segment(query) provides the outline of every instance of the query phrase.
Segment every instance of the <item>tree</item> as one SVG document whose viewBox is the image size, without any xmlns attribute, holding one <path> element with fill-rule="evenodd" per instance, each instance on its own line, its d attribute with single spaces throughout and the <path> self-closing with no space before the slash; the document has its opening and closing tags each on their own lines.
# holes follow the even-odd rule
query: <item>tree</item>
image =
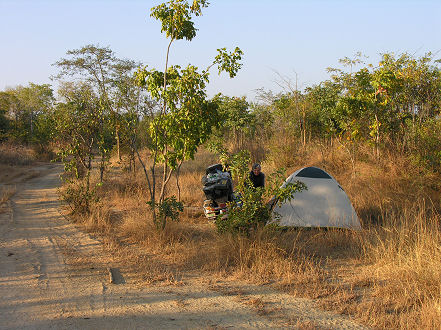
<svg viewBox="0 0 441 330">
<path fill-rule="evenodd" d="M 48 119 L 52 111 L 55 100 L 53 94 L 53 90 L 49 84 L 38 85 L 30 82 L 28 86 L 19 86 L 8 89 L 0 94 L 1 109 L 5 114 L 4 116 L 8 117 L 9 127 L 8 138 L 21 143 L 27 143 L 37 145 L 39 153 L 47 149 L 50 141 L 51 123 Z"/>
<path fill-rule="evenodd" d="M 209 69 L 214 65 L 218 66 L 219 73 L 225 71 L 233 78 L 240 68 L 239 62 L 243 52 L 238 48 L 229 54 L 225 49 L 218 49 L 218 54 L 211 65 L 200 72 L 197 67 L 190 65 L 183 68 L 178 65 L 169 66 L 169 55 L 171 46 L 174 41 L 185 39 L 190 41 L 197 35 L 192 18 L 202 15 L 202 9 L 208 6 L 208 2 L 204 0 L 194 0 L 191 4 L 183 0 L 172 0 L 151 9 L 151 16 L 161 22 L 161 32 L 164 32 L 169 41 L 165 57 L 165 67 L 163 72 L 145 67 L 140 69 L 137 74 L 138 83 L 148 91 L 152 99 L 158 104 L 158 108 L 150 111 L 148 134 L 150 143 L 148 145 L 152 163 L 148 171 L 138 152 L 138 157 L 144 169 L 150 195 L 149 203 L 153 212 L 153 220 L 158 228 L 164 228 L 166 223 L 166 215 L 156 215 L 156 209 L 166 209 L 163 204 L 169 201 L 165 195 L 167 185 L 173 172 L 187 159 L 192 158 L 198 147 L 208 139 L 216 117 L 216 104 L 207 100 L 206 91 L 206 86 L 209 82 Z M 157 163 L 162 163 L 162 178 L 159 196 L 156 195 L 156 168 Z"/>
<path fill-rule="evenodd" d="M 380 62 L 375 66 L 370 64 L 356 71 L 353 66 L 364 63 L 360 60 L 361 55 L 357 53 L 354 59 L 345 58 L 339 61 L 345 66 L 349 68 L 349 72 L 341 69 L 329 69 L 331 80 L 307 90 L 311 105 L 322 112 L 321 118 L 329 122 L 327 126 L 333 134 L 349 152 L 353 161 L 359 144 L 365 142 L 373 146 L 376 157 L 380 160 L 380 151 L 386 146 L 394 148 L 399 145 L 402 153 L 409 142 L 410 131 L 416 133 L 415 121 L 421 122 L 434 117 L 438 113 L 441 102 L 441 95 L 439 87 L 441 83 L 440 69 L 430 52 L 419 59 L 407 54 L 395 55 L 391 53 L 386 53 L 381 56 Z M 406 124 L 411 117 L 412 127 Z"/>
<path fill-rule="evenodd" d="M 219 105 L 219 114 L 222 125 L 219 125 L 219 129 L 218 135 L 220 134 L 225 142 L 229 140 L 228 144 L 234 148 L 233 153 L 244 149 L 246 144 L 246 139 L 250 139 L 254 131 L 254 127 L 255 119 L 253 114 L 249 110 L 250 106 L 245 97 L 230 97 L 221 95 L 217 95 L 214 99 Z"/>
<path fill-rule="evenodd" d="M 65 165 L 65 171 L 72 174 L 72 179 L 67 179 L 70 185 L 63 197 L 71 205 L 73 213 L 86 213 L 90 211 L 90 206 L 94 193 L 90 186 L 90 178 L 93 166 L 94 153 L 94 149 L 102 147 L 101 141 L 105 141 L 105 128 L 103 124 L 106 120 L 99 98 L 96 94 L 92 86 L 84 82 L 78 83 L 63 83 L 59 89 L 59 93 L 63 101 L 58 104 L 55 110 L 54 116 L 56 128 L 56 136 L 60 146 L 59 156 Z"/>
<path fill-rule="evenodd" d="M 337 123 L 335 110 L 341 91 L 341 87 L 329 80 L 326 80 L 317 85 L 315 85 L 306 89 L 306 98 L 308 102 L 314 123 L 309 123 L 316 137 L 328 139 L 334 137 L 338 132 L 339 128 Z"/>
<path fill-rule="evenodd" d="M 120 140 L 119 127 L 120 127 L 118 110 L 112 98 L 112 90 L 114 83 L 115 70 L 117 71 L 121 66 L 121 61 L 115 57 L 113 51 L 107 47 L 101 47 L 97 45 L 87 45 L 81 48 L 67 51 L 68 58 L 62 58 L 54 64 L 60 68 L 60 73 L 55 77 L 58 79 L 68 76 L 79 78 L 86 82 L 93 88 L 99 99 L 99 104 L 104 114 L 108 115 L 114 130 L 114 137 L 116 140 L 118 156 L 120 160 Z M 100 169 L 102 182 L 106 161 L 109 156 L 110 148 L 105 148 L 106 141 L 102 140 L 100 149 L 101 153 L 101 164 Z"/>
<path fill-rule="evenodd" d="M 112 75 L 113 83 L 112 96 L 116 110 L 117 120 L 115 121 L 119 135 L 117 137 L 118 145 L 128 148 L 129 156 L 129 166 L 135 173 L 135 155 L 139 143 L 136 132 L 139 128 L 140 120 L 146 112 L 146 107 L 151 107 L 151 103 L 144 89 L 136 83 L 135 73 L 140 64 L 130 60 L 119 60 L 114 66 Z M 118 158 L 121 159 L 120 149 L 118 147 Z"/>
<path fill-rule="evenodd" d="M 10 128 L 10 121 L 8 117 L 7 116 L 10 110 L 13 106 L 15 102 L 19 102 L 13 94 L 6 92 L 0 92 L 0 141 L 7 139 L 9 130 Z"/>
<path fill-rule="evenodd" d="M 20 86 L 16 88 L 17 96 L 22 106 L 24 111 L 27 115 L 29 119 L 29 129 L 30 139 L 34 138 L 35 128 L 35 124 L 38 117 L 43 114 L 48 112 L 52 107 L 55 100 L 51 86 L 48 84 L 39 85 L 37 84 L 29 83 L 29 87 L 22 87 Z"/>
</svg>

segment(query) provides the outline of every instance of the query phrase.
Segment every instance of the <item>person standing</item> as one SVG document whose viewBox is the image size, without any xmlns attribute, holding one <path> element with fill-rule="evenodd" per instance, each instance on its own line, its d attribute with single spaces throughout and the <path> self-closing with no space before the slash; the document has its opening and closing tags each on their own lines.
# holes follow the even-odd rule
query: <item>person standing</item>
<svg viewBox="0 0 441 330">
<path fill-rule="evenodd" d="M 254 165 L 253 163 L 252 169 L 249 174 L 249 177 L 252 184 L 254 188 L 263 187 L 264 187 L 265 183 L 265 175 L 262 171 L 261 173 L 261 165 L 257 163 L 255 163 Z"/>
</svg>

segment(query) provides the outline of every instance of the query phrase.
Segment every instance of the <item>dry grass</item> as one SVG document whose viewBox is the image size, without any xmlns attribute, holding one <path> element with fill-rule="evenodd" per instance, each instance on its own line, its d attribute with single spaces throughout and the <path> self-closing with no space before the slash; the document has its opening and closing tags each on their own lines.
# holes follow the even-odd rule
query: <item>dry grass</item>
<svg viewBox="0 0 441 330">
<path fill-rule="evenodd" d="M 29 165 L 35 162 L 36 158 L 36 155 L 33 149 L 20 145 L 13 144 L 7 143 L 0 143 L 0 164 L 13 165 Z"/>
<path fill-rule="evenodd" d="M 15 193 L 16 192 L 16 188 L 15 187 L 8 186 L 0 188 L 0 206 L 8 201 Z M 1 211 L 3 209 L 0 209 L 0 213 Z"/>
<path fill-rule="evenodd" d="M 375 320 L 377 326 L 385 327 L 416 328 L 441 328 L 441 322 L 441 245 L 440 216 L 435 213 L 427 215 L 425 205 L 423 204 L 410 210 L 406 210 L 400 215 L 391 216 L 383 227 L 369 229 L 370 239 L 364 242 L 365 248 L 360 275 L 361 280 L 370 280 L 371 294 L 378 299 L 373 303 L 368 301 L 364 304 L 378 315 L 386 315 L 387 317 Z"/>
<path fill-rule="evenodd" d="M 32 149 L 23 146 L 6 143 L 0 143 L 0 185 L 5 184 L 9 185 L 30 179 L 39 175 L 37 171 L 30 169 L 30 165 L 35 162 L 35 154 Z M 6 186 L 4 188 L 0 188 L 0 205 L 9 199 L 15 192 L 15 188 Z"/>
<path fill-rule="evenodd" d="M 182 168 L 180 180 L 182 200 L 187 207 L 179 223 L 170 222 L 162 233 L 154 228 L 146 203 L 148 197 L 143 175 L 139 168 L 135 174 L 124 171 L 117 166 L 111 168 L 105 184 L 98 190 L 102 200 L 90 217 L 82 220 L 89 229 L 102 233 L 109 248 L 114 249 L 116 256 L 138 271 L 144 283 L 163 281 L 177 285 L 186 276 L 230 277 L 260 283 L 270 283 L 293 294 L 317 299 L 324 307 L 352 315 L 367 324 L 379 328 L 441 328 L 441 249 L 440 218 L 437 212 L 440 202 L 439 186 L 432 182 L 441 182 L 435 174 L 425 172 L 409 163 L 404 157 L 384 155 L 380 163 L 372 162 L 367 152 L 363 159 L 359 159 L 353 172 L 346 154 L 338 148 L 326 151 L 312 150 L 297 158 L 297 166 L 289 168 L 288 173 L 302 166 L 313 165 L 325 168 L 339 181 L 350 197 L 363 223 L 363 230 L 356 232 L 344 230 L 297 229 L 279 231 L 263 228 L 250 237 L 217 234 L 214 226 L 206 222 L 201 207 L 203 196 L 200 180 L 206 166 L 216 162 L 215 158 L 207 152 L 200 152 L 194 161 L 186 163 Z M 175 184 L 172 180 L 168 193 L 177 194 Z M 258 301 L 250 302 L 258 309 L 266 310 Z M 269 172 L 274 165 L 269 162 L 262 167 Z M 301 324 L 302 328 L 308 328 L 308 324 Z"/>
</svg>

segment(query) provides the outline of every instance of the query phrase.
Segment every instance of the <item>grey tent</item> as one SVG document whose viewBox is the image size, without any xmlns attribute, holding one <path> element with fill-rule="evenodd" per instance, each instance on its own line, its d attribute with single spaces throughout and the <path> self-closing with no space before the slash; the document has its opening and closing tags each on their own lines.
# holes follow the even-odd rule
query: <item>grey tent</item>
<svg viewBox="0 0 441 330">
<path fill-rule="evenodd" d="M 291 201 L 287 201 L 283 205 L 274 207 L 273 211 L 280 215 L 279 225 L 284 226 L 307 227 L 331 227 L 357 229 L 362 229 L 357 215 L 347 195 L 343 189 L 333 177 L 320 168 L 314 167 L 306 167 L 298 170 L 287 178 L 284 185 L 290 182 L 302 181 L 306 186 L 307 190 L 296 193 Z"/>
</svg>

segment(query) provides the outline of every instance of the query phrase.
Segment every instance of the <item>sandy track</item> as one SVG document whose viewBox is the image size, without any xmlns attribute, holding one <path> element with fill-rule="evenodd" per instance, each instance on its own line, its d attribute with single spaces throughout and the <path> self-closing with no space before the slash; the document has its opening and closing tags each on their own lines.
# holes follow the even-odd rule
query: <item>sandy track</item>
<svg viewBox="0 0 441 330">
<path fill-rule="evenodd" d="M 102 248 L 102 244 L 79 230 L 60 215 L 56 191 L 59 181 L 60 165 L 45 165 L 38 168 L 40 176 L 17 185 L 17 192 L 9 203 L 8 210 L 0 214 L 0 329 L 206 329 L 245 328 L 318 328 L 361 329 L 362 327 L 343 317 L 315 309 L 313 301 L 296 298 L 269 288 L 236 283 L 202 281 L 198 279 L 188 280 L 179 286 L 140 286 L 130 280 L 123 280 L 124 270 L 118 284 L 110 284 L 106 261 L 111 259 Z"/>
</svg>

